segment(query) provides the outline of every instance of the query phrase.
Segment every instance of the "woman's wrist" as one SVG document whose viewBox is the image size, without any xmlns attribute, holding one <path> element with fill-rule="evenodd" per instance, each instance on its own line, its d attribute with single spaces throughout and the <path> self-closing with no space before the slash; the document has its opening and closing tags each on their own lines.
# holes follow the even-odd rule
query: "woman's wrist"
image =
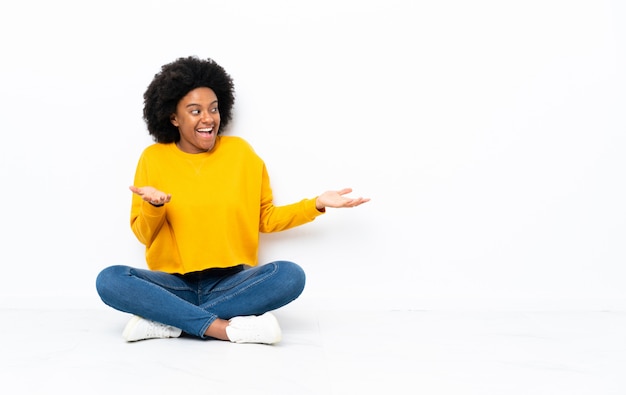
<svg viewBox="0 0 626 395">
<path fill-rule="evenodd" d="M 325 212 L 325 206 L 321 204 L 320 205 L 319 198 L 316 198 L 315 203 L 315 205 L 316 209 L 320 212 Z"/>
</svg>

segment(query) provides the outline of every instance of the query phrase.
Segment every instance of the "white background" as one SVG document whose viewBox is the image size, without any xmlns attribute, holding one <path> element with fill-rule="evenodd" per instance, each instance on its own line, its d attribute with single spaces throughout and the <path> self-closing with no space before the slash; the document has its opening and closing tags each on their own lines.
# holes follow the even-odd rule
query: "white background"
<svg viewBox="0 0 626 395">
<path fill-rule="evenodd" d="M 282 233 L 262 236 L 261 260 L 288 259 L 301 263 L 308 275 L 308 285 L 299 303 L 323 307 L 414 309 L 447 308 L 626 308 L 626 187 L 624 181 L 626 137 L 626 6 L 620 1 L 579 0 L 503 1 L 275 1 L 123 1 L 91 2 L 62 0 L 7 2 L 0 6 L 2 135 L 0 176 L 2 217 L 0 303 L 3 307 L 42 306 L 101 306 L 94 284 L 97 273 L 107 265 L 122 264 L 144 267 L 143 249 L 129 229 L 130 186 L 139 154 L 151 141 L 142 120 L 143 92 L 160 66 L 182 56 L 213 57 L 234 77 L 237 95 L 235 119 L 227 133 L 242 136 L 252 143 L 269 168 L 277 204 L 289 203 L 332 189 L 354 187 L 354 194 L 370 197 L 372 202 L 352 210 L 331 210 L 311 224 Z"/>
</svg>

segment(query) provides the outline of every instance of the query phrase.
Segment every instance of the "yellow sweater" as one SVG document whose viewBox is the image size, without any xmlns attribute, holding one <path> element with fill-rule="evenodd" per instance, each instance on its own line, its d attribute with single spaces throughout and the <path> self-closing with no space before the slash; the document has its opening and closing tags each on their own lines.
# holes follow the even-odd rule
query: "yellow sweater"
<svg viewBox="0 0 626 395">
<path fill-rule="evenodd" d="M 168 144 L 155 143 L 144 150 L 139 160 L 136 171 L 134 185 L 139 187 L 150 186 L 172 195 L 171 202 L 156 208 L 133 193 L 131 212 L 131 228 L 138 240 L 146 246 L 146 259 L 149 269 L 175 273 L 185 273 L 220 267 L 229 267 L 243 263 L 253 266 L 258 265 L 258 252 L 259 232 L 275 232 L 285 230 L 312 221 L 322 213 L 315 208 L 315 199 L 305 199 L 289 205 L 274 206 L 269 177 L 264 163 L 247 142 L 239 137 L 221 135 L 211 153 L 191 154 L 180 151 L 174 143 Z"/>
</svg>

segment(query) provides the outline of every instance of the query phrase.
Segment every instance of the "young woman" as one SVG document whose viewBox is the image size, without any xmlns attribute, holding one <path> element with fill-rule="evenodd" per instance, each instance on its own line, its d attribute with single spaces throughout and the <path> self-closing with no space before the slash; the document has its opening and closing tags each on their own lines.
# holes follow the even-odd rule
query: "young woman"
<svg viewBox="0 0 626 395">
<path fill-rule="evenodd" d="M 310 222 L 325 212 L 325 208 L 356 207 L 370 199 L 348 197 L 351 188 L 325 192 L 314 198 L 275 207 L 269 177 L 263 161 L 243 138 L 221 135 L 221 129 L 231 120 L 234 101 L 234 84 L 229 74 L 213 60 L 187 56 L 161 67 L 144 94 L 144 119 L 155 142 L 144 150 L 138 161 L 132 190 L 131 229 L 146 249 L 147 269 L 118 265 L 106 268 L 97 276 L 96 287 L 103 302 L 113 308 L 133 315 L 122 333 L 126 341 L 178 337 L 183 332 L 192 336 L 225 340 L 233 342 L 273 344 L 281 340 L 280 326 L 271 311 L 290 303 L 300 295 L 305 285 L 305 275 L 301 267 L 289 260 L 258 264 L 259 232 L 281 231 Z"/>
</svg>

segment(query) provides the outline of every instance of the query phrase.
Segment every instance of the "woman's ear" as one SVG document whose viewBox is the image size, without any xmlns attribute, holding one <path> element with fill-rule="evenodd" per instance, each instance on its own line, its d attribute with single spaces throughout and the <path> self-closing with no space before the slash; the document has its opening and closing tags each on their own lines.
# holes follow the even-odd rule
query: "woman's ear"
<svg viewBox="0 0 626 395">
<path fill-rule="evenodd" d="M 170 116 L 170 120 L 172 124 L 176 127 L 180 126 L 179 125 L 178 121 L 176 120 L 176 116 L 177 115 L 173 114 Z"/>
</svg>

